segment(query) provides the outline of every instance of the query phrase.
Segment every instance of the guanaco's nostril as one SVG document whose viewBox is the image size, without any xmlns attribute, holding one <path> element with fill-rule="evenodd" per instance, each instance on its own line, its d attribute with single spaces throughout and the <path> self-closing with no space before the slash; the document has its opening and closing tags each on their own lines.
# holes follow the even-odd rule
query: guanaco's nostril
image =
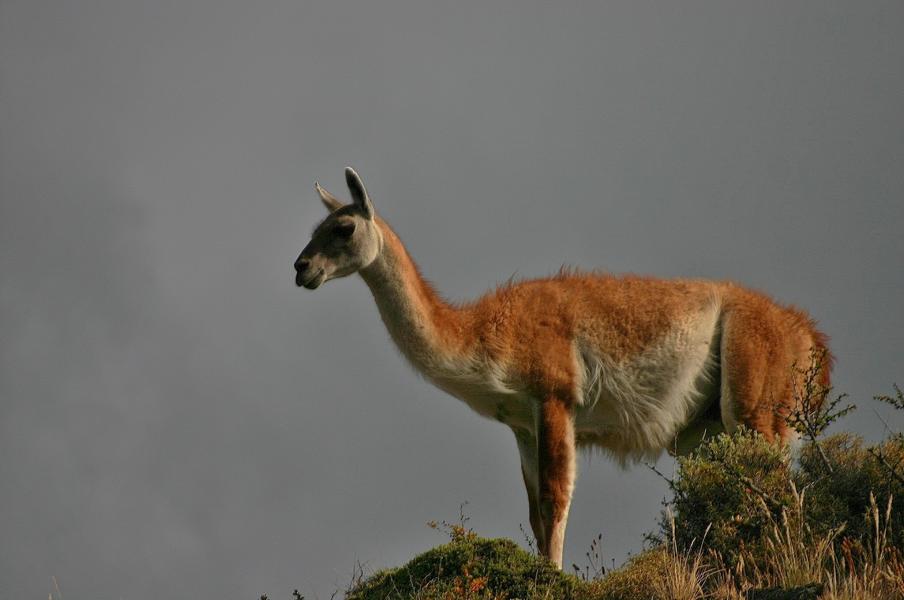
<svg viewBox="0 0 904 600">
<path fill-rule="evenodd" d="M 309 266 L 311 262 L 307 259 L 299 258 L 294 265 L 295 268 L 299 273 L 305 271 Z"/>
</svg>

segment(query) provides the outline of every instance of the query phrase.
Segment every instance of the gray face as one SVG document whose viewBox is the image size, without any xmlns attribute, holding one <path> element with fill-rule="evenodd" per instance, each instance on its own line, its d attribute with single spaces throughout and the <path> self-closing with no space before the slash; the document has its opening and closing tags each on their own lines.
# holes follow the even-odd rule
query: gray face
<svg viewBox="0 0 904 600">
<path fill-rule="evenodd" d="M 303 250 L 294 264 L 296 272 L 295 282 L 297 286 L 313 290 L 328 280 L 347 276 L 354 273 L 369 263 L 371 240 L 372 235 L 368 231 L 373 222 L 363 217 L 353 204 L 341 208 L 328 216 L 314 231 L 310 240 Z"/>
<path fill-rule="evenodd" d="M 375 223 L 373 207 L 362 181 L 354 170 L 346 168 L 346 179 L 354 203 L 345 206 L 318 185 L 317 190 L 324 204 L 331 213 L 315 230 L 310 241 L 294 263 L 296 274 L 295 281 L 297 286 L 313 290 L 328 280 L 347 276 L 370 264 L 378 255 L 380 244 L 380 235 Z"/>
</svg>

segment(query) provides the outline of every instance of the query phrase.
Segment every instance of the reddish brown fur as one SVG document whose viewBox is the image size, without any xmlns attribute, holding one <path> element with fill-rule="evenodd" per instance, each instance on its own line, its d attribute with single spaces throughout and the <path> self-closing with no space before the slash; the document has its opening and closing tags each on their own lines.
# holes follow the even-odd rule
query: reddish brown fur
<svg viewBox="0 0 904 600">
<path fill-rule="evenodd" d="M 779 305 L 761 293 L 730 285 L 724 304 L 729 321 L 724 327 L 732 328 L 723 355 L 723 377 L 728 379 L 734 401 L 737 421 L 764 434 L 769 439 L 787 439 L 789 433 L 785 417 L 794 399 L 794 386 L 801 386 L 799 370 L 808 367 L 812 350 L 825 351 L 825 362 L 820 372 L 820 384 L 828 388 L 833 360 L 828 351 L 827 336 L 817 330 L 813 321 L 802 311 L 794 307 Z"/>
<path fill-rule="evenodd" d="M 618 276 L 563 270 L 555 276 L 505 284 L 474 302 L 457 306 L 445 302 L 424 278 L 399 239 L 385 223 L 380 222 L 388 244 L 403 257 L 409 280 L 432 318 L 443 345 L 451 351 L 483 353 L 492 360 L 515 365 L 537 398 L 554 397 L 573 406 L 574 372 L 571 343 L 576 334 L 598 339 L 616 359 L 629 359 L 660 339 L 673 325 L 678 316 L 700 308 L 714 292 L 720 294 L 732 328 L 732 345 L 727 349 L 737 359 L 729 362 L 727 375 L 735 386 L 737 419 L 771 438 L 785 435 L 784 421 L 773 409 L 772 401 L 785 402 L 791 398 L 791 364 L 808 365 L 810 346 L 827 350 L 827 338 L 804 312 L 794 307 L 781 305 L 764 295 L 729 282 L 697 280 L 667 280 L 631 275 Z M 821 374 L 823 384 L 829 385 L 831 355 Z M 796 347 L 792 343 L 805 337 L 810 343 Z"/>
<path fill-rule="evenodd" d="M 540 515 L 542 519 L 544 554 L 554 556 L 561 556 L 564 540 L 564 528 L 573 490 L 575 461 L 574 425 L 569 402 L 555 396 L 550 396 L 545 398 L 541 406 L 538 437 L 539 441 L 539 472 L 540 478 L 539 501 Z"/>
</svg>

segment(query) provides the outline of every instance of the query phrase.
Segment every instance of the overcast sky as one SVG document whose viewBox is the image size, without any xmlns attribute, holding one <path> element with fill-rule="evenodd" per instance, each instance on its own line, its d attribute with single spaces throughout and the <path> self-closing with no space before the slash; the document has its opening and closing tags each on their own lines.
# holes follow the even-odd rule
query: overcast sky
<svg viewBox="0 0 904 600">
<path fill-rule="evenodd" d="M 294 287 L 292 264 L 323 212 L 313 182 L 345 197 L 342 168 L 356 166 L 382 215 L 396 228 L 429 278 L 451 299 L 469 299 L 511 276 L 542 276 L 565 264 L 644 274 L 735 279 L 808 309 L 832 338 L 838 387 L 863 407 L 845 425 L 873 440 L 883 433 L 877 412 L 898 430 L 904 420 L 869 400 L 904 380 L 904 6 L 892 2 L 728 2 L 446 3 L 394 2 L 78 1 L 0 0 L 0 573 L 0 600 L 47 597 L 55 574 L 65 598 L 287 598 L 293 588 L 322 600 L 347 580 L 356 560 L 375 568 L 398 564 L 443 540 L 425 521 L 455 518 L 463 501 L 478 533 L 521 540 L 528 513 L 514 440 L 507 428 L 483 419 L 415 376 L 393 348 L 361 279 L 338 280 L 312 293 Z M 606 555 L 620 563 L 654 527 L 666 486 L 643 466 L 624 472 L 598 456 L 583 460 L 567 538 L 566 563 L 580 562 L 593 536 L 602 531 Z"/>
</svg>

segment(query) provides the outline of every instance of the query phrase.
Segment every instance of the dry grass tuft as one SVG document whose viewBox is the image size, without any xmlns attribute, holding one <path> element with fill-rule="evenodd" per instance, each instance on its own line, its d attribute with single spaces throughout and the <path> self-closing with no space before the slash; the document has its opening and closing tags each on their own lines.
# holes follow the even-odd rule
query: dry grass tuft
<svg viewBox="0 0 904 600">
<path fill-rule="evenodd" d="M 872 493 L 868 516 L 873 533 L 873 538 L 867 547 L 849 543 L 842 543 L 840 555 L 831 554 L 832 565 L 826 576 L 828 592 L 825 596 L 826 600 L 883 600 L 895 598 L 904 598 L 904 561 L 902 561 L 901 550 L 890 544 L 893 499 L 889 497 L 885 510 L 881 512 Z"/>
<path fill-rule="evenodd" d="M 707 596 L 705 590 L 709 581 L 718 570 L 711 567 L 705 557 L 703 551 L 703 546 L 708 528 L 700 541 L 692 540 L 687 549 L 679 549 L 677 542 L 675 519 L 673 514 L 668 509 L 667 516 L 670 523 L 671 531 L 667 555 L 668 559 L 665 564 L 662 575 L 654 581 L 653 587 L 656 593 L 657 600 L 701 600 Z"/>
<path fill-rule="evenodd" d="M 577 597 L 583 600 L 649 600 L 656 597 L 655 581 L 664 573 L 670 560 L 668 553 L 664 547 L 659 547 L 644 552 L 631 558 L 626 564 L 619 568 L 608 572 L 602 579 L 587 583 Z"/>
<path fill-rule="evenodd" d="M 825 569 L 833 554 L 834 543 L 846 526 L 842 525 L 822 535 L 815 535 L 807 522 L 805 511 L 805 494 L 798 491 L 792 481 L 790 487 L 793 500 L 791 506 L 781 511 L 781 516 L 777 519 L 764 504 L 763 509 L 768 516 L 770 523 L 765 541 L 765 554 L 758 563 L 753 555 L 748 554 L 745 562 L 753 566 L 753 580 L 758 586 L 790 588 L 824 580 Z"/>
</svg>

